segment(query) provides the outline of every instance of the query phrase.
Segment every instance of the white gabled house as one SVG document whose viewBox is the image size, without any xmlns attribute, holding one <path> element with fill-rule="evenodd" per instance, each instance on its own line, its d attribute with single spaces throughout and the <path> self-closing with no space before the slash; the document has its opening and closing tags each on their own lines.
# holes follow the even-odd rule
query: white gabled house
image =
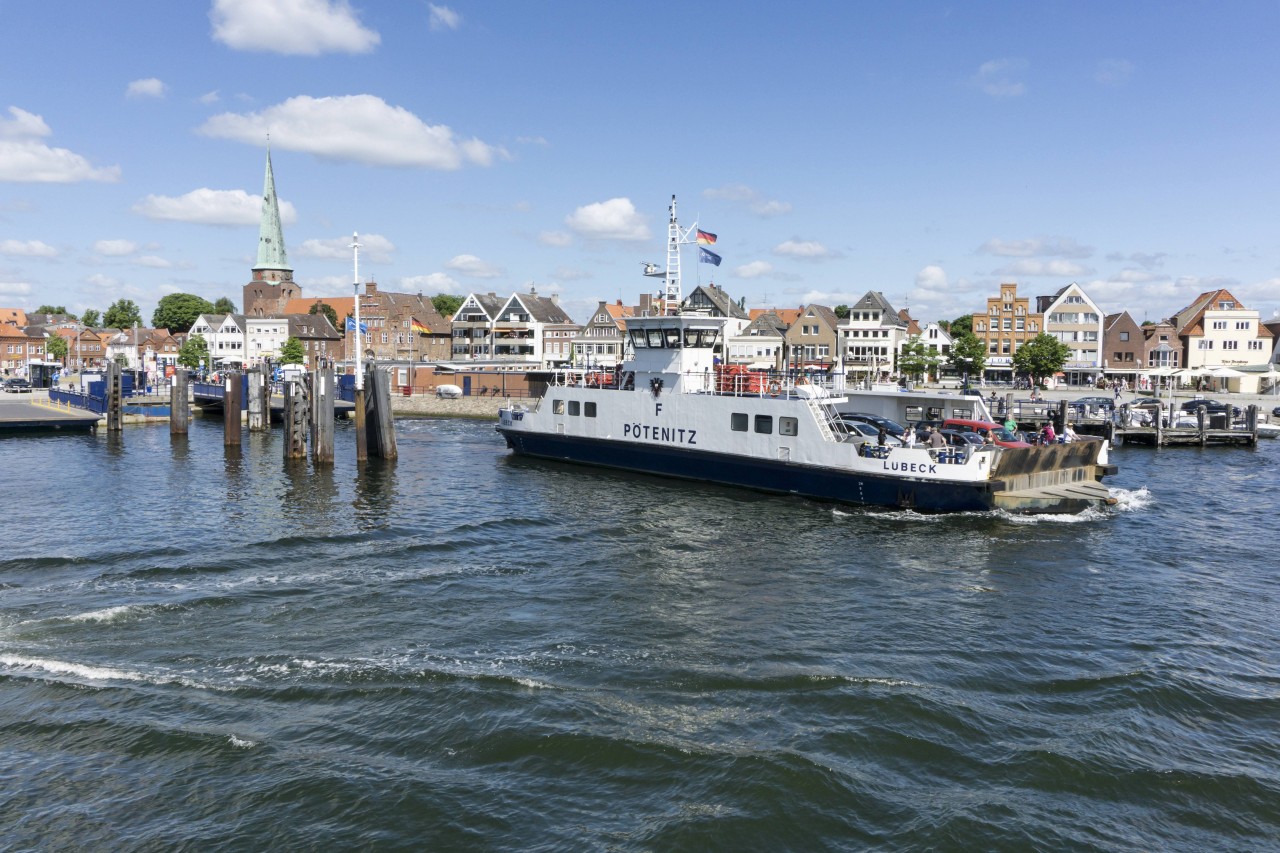
<svg viewBox="0 0 1280 853">
<path fill-rule="evenodd" d="M 227 314 L 202 314 L 197 317 L 188 333 L 188 338 L 198 334 L 205 339 L 214 367 L 240 365 L 245 364 L 248 360 L 245 347 L 245 319 L 243 315 Z"/>
</svg>

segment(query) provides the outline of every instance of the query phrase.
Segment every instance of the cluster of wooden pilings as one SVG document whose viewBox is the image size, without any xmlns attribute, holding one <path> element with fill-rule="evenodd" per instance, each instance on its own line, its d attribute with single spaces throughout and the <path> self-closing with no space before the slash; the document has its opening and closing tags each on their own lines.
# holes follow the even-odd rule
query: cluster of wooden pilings
<svg viewBox="0 0 1280 853">
<path fill-rule="evenodd" d="M 284 385 L 283 421 L 285 436 L 283 455 L 286 460 L 306 459 L 310 448 L 313 466 L 331 466 L 334 461 L 334 423 L 338 384 L 332 363 L 324 363 Z M 354 416 L 357 462 L 364 462 L 371 456 L 393 460 L 398 456 L 391 410 L 390 375 L 370 364 L 365 369 L 363 388 L 358 386 L 355 392 Z M 226 373 L 223 382 L 223 424 L 224 446 L 239 448 L 242 439 L 245 410 L 249 432 L 265 432 L 271 428 L 271 384 L 266 366 L 252 368 L 244 374 L 234 371 Z M 190 420 L 189 370 L 178 368 L 172 378 L 170 393 L 170 433 L 174 436 L 188 435 Z M 113 362 L 108 368 L 107 430 L 115 433 L 123 429 L 121 367 Z M 248 400 L 241 399 L 247 387 Z"/>
</svg>

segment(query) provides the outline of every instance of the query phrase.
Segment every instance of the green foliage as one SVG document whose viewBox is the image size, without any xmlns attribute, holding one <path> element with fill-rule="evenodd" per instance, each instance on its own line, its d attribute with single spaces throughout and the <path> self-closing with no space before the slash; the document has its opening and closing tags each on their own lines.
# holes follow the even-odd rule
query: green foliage
<svg viewBox="0 0 1280 853">
<path fill-rule="evenodd" d="M 68 343 L 66 339 L 57 335 L 52 335 L 46 341 L 46 352 L 49 357 L 55 359 L 61 359 L 65 358 L 68 352 Z"/>
<path fill-rule="evenodd" d="M 140 311 L 137 305 L 130 299 L 121 298 L 112 303 L 107 310 L 103 318 L 103 325 L 108 328 L 125 329 L 141 323 Z"/>
<path fill-rule="evenodd" d="M 976 377 L 981 375 L 985 369 L 986 347 L 984 342 L 971 333 L 963 333 L 953 337 L 951 350 L 948 356 L 948 363 L 958 372 L 962 374 L 967 373 L 971 377 Z"/>
<path fill-rule="evenodd" d="M 922 342 L 919 335 L 912 335 L 903 345 L 899 353 L 897 368 L 901 375 L 914 378 L 918 378 L 932 371 L 941 361 L 940 357 Z"/>
<path fill-rule="evenodd" d="M 301 341 L 296 337 L 290 336 L 281 348 L 280 357 L 281 364 L 300 364 L 305 362 L 305 352 Z"/>
<path fill-rule="evenodd" d="M 321 314 L 328 318 L 334 328 L 340 330 L 336 311 L 331 305 L 321 302 L 312 303 L 309 313 L 314 315 Z"/>
<path fill-rule="evenodd" d="M 1071 354 L 1071 348 L 1046 333 L 1042 333 L 1035 338 L 1025 343 L 1014 352 L 1011 363 L 1017 372 L 1030 375 L 1038 386 L 1042 380 L 1061 370 Z"/>
<path fill-rule="evenodd" d="M 945 327 L 949 335 L 954 339 L 960 335 L 966 334 L 973 335 L 973 314 L 966 314 L 958 317 L 951 321 Z"/>
<path fill-rule="evenodd" d="M 850 307 L 845 304 L 836 305 L 833 310 L 838 319 L 844 320 L 848 318 L 850 313 Z"/>
<path fill-rule="evenodd" d="M 203 335 L 196 334 L 189 337 L 180 347 L 178 357 L 178 363 L 189 368 L 198 368 L 208 357 L 209 353 L 207 343 Z"/>
<path fill-rule="evenodd" d="M 83 324 L 88 327 L 96 327 L 101 321 L 101 316 L 99 310 L 90 308 L 84 311 L 80 319 Z"/>
<path fill-rule="evenodd" d="M 53 306 L 45 304 L 37 308 L 34 313 L 39 314 L 44 314 L 65 315 L 71 320 L 75 320 L 77 317 L 66 310 L 65 306 Z"/>
<path fill-rule="evenodd" d="M 212 306 L 212 313 L 227 314 L 236 314 L 236 307 L 233 301 L 229 298 L 224 296 L 217 299 Z"/>
<path fill-rule="evenodd" d="M 173 293 L 161 298 L 153 314 L 152 323 L 155 328 L 163 328 L 172 333 L 188 331 L 201 313 L 214 313 L 214 305 L 201 297 L 186 293 Z"/>
<path fill-rule="evenodd" d="M 465 298 L 448 294 L 441 293 L 434 296 L 430 300 L 436 309 L 446 320 L 451 319 L 463 303 Z"/>
</svg>

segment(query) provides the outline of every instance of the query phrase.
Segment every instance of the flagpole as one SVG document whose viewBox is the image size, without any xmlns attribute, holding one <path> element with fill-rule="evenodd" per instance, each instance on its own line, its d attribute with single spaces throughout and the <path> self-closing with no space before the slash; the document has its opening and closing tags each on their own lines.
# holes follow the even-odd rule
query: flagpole
<svg viewBox="0 0 1280 853">
<path fill-rule="evenodd" d="M 355 336 L 356 342 L 356 368 L 354 402 L 356 457 L 358 463 L 367 461 L 367 437 L 365 423 L 365 398 L 362 363 L 362 351 L 364 342 L 361 337 L 358 259 L 358 234 L 353 231 L 353 242 L 351 246 L 353 252 Z"/>
</svg>

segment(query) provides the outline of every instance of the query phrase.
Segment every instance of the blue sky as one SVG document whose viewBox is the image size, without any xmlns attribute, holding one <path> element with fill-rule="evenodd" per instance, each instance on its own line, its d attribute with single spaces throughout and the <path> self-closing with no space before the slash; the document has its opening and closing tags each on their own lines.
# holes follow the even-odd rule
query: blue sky
<svg viewBox="0 0 1280 853">
<path fill-rule="evenodd" d="M 713 281 L 752 307 L 850 303 L 874 289 L 925 322 L 980 310 L 1002 280 L 1033 297 L 1078 281 L 1107 312 L 1127 309 L 1139 320 L 1166 317 L 1206 290 L 1225 287 L 1268 320 L 1280 312 L 1280 229 L 1276 214 L 1280 5 L 1273 2 L 812 3 L 706 2 L 665 3 L 270 0 L 47 2 L 0 0 L 0 306 L 64 305 L 76 312 L 131 297 L 148 319 L 158 299 L 173 291 L 239 298 L 253 262 L 268 130 L 289 258 L 305 296 L 351 294 L 350 234 L 362 235 L 361 273 L 385 288 L 423 293 L 528 290 L 555 294 L 580 323 L 600 298 L 633 304 L 654 282 L 641 276 L 641 261 L 665 261 L 666 205 L 676 194 L 682 223 L 718 233 L 719 268 L 684 254 L 685 288 Z"/>
</svg>

